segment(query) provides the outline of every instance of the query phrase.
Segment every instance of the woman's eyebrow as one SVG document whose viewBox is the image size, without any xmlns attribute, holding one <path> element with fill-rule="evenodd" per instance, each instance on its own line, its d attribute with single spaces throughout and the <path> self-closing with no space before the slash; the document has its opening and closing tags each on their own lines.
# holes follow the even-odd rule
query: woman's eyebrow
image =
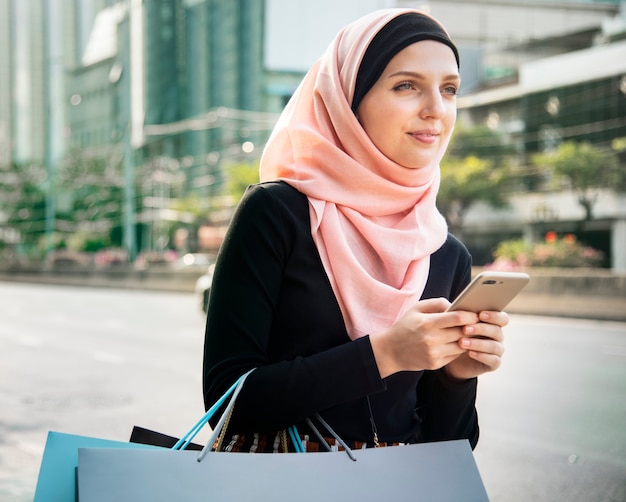
<svg viewBox="0 0 626 502">
<path fill-rule="evenodd" d="M 407 70 L 399 70 L 387 76 L 387 78 L 392 78 L 400 76 L 405 76 L 420 79 L 425 79 L 426 76 L 418 72 Z M 451 74 L 443 77 L 442 80 L 451 80 L 460 81 L 460 75 L 456 74 Z"/>
</svg>

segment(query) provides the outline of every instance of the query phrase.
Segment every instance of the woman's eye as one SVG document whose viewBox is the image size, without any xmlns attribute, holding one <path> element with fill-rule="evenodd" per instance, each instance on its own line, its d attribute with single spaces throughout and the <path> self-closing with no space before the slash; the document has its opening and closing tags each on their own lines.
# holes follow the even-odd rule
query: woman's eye
<svg viewBox="0 0 626 502">
<path fill-rule="evenodd" d="M 452 95 L 457 95 L 458 91 L 458 88 L 455 86 L 445 86 L 443 90 L 445 94 Z"/>
<path fill-rule="evenodd" d="M 405 90 L 409 90 L 414 88 L 414 85 L 410 82 L 401 82 L 394 87 L 394 90 L 400 90 L 398 91 Z"/>
</svg>

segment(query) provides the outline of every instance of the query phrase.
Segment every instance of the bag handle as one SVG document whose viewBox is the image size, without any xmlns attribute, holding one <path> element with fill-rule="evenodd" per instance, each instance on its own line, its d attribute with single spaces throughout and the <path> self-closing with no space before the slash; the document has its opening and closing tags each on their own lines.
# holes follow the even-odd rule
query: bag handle
<svg viewBox="0 0 626 502">
<path fill-rule="evenodd" d="M 235 405 L 236 399 L 244 384 L 247 377 L 255 369 L 252 369 L 240 377 L 226 392 L 211 409 L 221 406 L 226 399 L 232 394 L 227 407 L 224 411 L 207 442 L 197 458 L 200 463 L 207 453 L 212 450 L 213 445 L 219 436 L 226 421 Z"/>
<path fill-rule="evenodd" d="M 243 386 L 247 377 L 254 371 L 254 368 L 240 377 L 205 414 L 176 444 L 172 449 L 184 449 L 193 439 L 215 413 L 220 406 L 230 397 L 230 401 L 221 416 L 212 433 L 197 458 L 198 463 L 202 461 L 208 452 L 212 450 L 213 446 L 219 437 L 225 424 L 233 410 L 237 397 Z M 346 453 L 351 460 L 356 461 L 352 451 L 323 418 L 317 412 L 315 416 L 320 423 L 330 432 L 340 445 L 344 448 Z M 306 453 L 295 426 L 290 426 L 288 430 L 290 436 L 298 453 Z M 317 436 L 322 437 L 317 429 L 308 418 L 307 422 Z"/>
<path fill-rule="evenodd" d="M 335 439 L 344 449 L 346 453 L 352 461 L 357 461 L 357 460 L 352 451 L 347 445 L 340 437 L 331 427 L 318 413 L 313 414 L 317 420 L 326 428 Z M 331 448 L 326 441 L 317 428 L 309 418 L 305 419 L 307 424 L 311 429 L 317 437 L 321 444 L 330 452 Z"/>
<path fill-rule="evenodd" d="M 237 379 L 233 385 L 220 397 L 216 403 L 211 406 L 195 425 L 185 434 L 184 434 L 172 448 L 176 450 L 181 449 L 185 449 L 199 432 L 209 421 L 215 413 L 224 403 L 228 399 L 231 394 L 235 393 L 229 405 L 230 410 L 234 404 L 234 399 L 241 389 L 246 378 L 254 369 L 252 369 Z M 225 421 L 225 418 L 228 414 L 228 408 L 221 418 Z M 219 431 L 218 427 L 215 428 Z"/>
</svg>

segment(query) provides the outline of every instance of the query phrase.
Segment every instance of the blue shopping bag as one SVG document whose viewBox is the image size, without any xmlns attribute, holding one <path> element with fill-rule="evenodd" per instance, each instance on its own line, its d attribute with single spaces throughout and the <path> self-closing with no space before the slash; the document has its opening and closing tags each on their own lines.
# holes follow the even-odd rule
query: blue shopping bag
<svg viewBox="0 0 626 502">
<path fill-rule="evenodd" d="M 76 471 L 78 463 L 78 449 L 83 447 L 106 448 L 117 448 L 148 449 L 156 447 L 143 444 L 131 443 L 102 439 L 59 432 L 49 431 L 41 464 L 34 498 L 34 502 L 73 502 L 77 501 L 76 492 Z"/>
</svg>

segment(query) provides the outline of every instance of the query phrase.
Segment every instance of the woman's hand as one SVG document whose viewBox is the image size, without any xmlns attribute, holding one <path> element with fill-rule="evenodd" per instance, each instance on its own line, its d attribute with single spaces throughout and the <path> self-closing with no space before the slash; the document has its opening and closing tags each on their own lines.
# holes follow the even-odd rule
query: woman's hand
<svg viewBox="0 0 626 502">
<path fill-rule="evenodd" d="M 380 374 L 383 378 L 400 371 L 410 371 L 431 370 L 448 367 L 461 356 L 471 351 L 481 354 L 481 358 L 451 367 L 448 373 L 455 378 L 471 378 L 463 376 L 478 370 L 472 366 L 483 363 L 496 348 L 487 345 L 487 341 L 478 345 L 479 340 L 469 336 L 487 336 L 501 339 L 501 329 L 489 323 L 487 329 L 480 323 L 477 314 L 465 311 L 444 312 L 450 304 L 446 299 L 439 298 L 420 301 L 395 324 L 386 331 L 369 336 Z M 470 339 L 470 347 L 462 346 L 462 341 Z"/>
<path fill-rule="evenodd" d="M 492 312 L 487 311 L 479 313 L 479 322 L 475 324 L 468 324 L 463 327 L 463 337 L 458 340 L 459 347 L 465 351 L 461 356 L 448 363 L 445 367 L 446 374 L 457 379 L 466 379 L 473 378 L 487 372 L 494 371 L 500 366 L 504 350 L 502 328 L 508 324 L 509 318 L 505 312 Z"/>
</svg>

